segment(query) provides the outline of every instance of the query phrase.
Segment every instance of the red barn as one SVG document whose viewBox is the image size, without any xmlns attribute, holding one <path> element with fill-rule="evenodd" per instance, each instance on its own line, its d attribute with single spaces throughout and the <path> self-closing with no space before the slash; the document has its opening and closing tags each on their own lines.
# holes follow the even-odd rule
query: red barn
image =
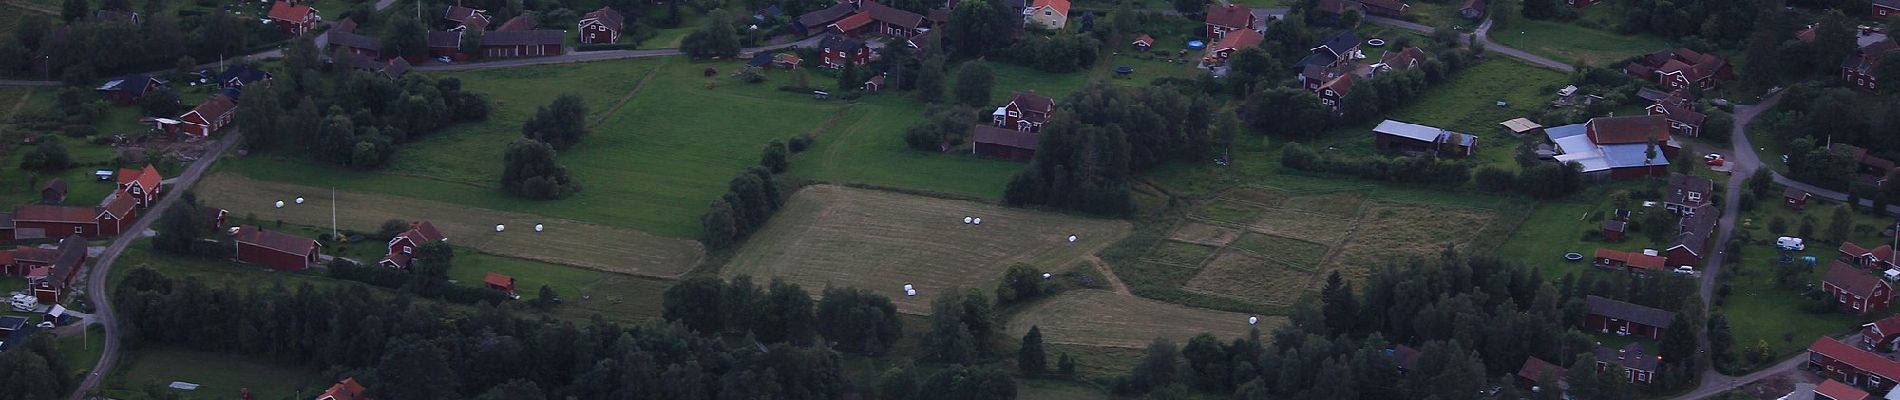
<svg viewBox="0 0 1900 400">
<path fill-rule="evenodd" d="M 444 19 L 455 23 L 455 27 L 450 30 L 461 31 L 465 31 L 471 29 L 478 31 L 485 30 L 487 25 L 491 23 L 491 17 L 484 13 L 487 11 L 460 6 L 459 4 L 450 6 L 445 12 Z"/>
<path fill-rule="evenodd" d="M 1610 365 L 1618 365 L 1623 367 L 1626 382 L 1637 384 L 1648 384 L 1653 383 L 1659 371 L 1661 361 L 1659 356 L 1648 355 L 1640 344 L 1632 343 L 1621 349 L 1599 346 L 1594 351 L 1597 361 L 1595 368 L 1599 373 L 1608 369 Z"/>
<path fill-rule="evenodd" d="M 553 30 L 528 30 L 526 31 L 497 31 L 485 32 L 481 37 L 481 49 L 483 58 L 504 58 L 550 56 L 560 55 L 564 53 L 564 32 Z"/>
<path fill-rule="evenodd" d="M 1213 4 L 1208 6 L 1205 19 L 1206 37 L 1215 42 L 1225 38 L 1226 33 L 1245 30 L 1251 32 L 1258 21 L 1249 7 L 1242 5 L 1229 4 L 1225 5 Z"/>
<path fill-rule="evenodd" d="M 318 262 L 320 245 L 314 240 L 262 229 L 257 226 L 241 226 L 235 236 L 236 242 L 236 256 L 239 262 L 261 264 L 280 269 L 295 271 L 305 269 Z"/>
<path fill-rule="evenodd" d="M 1018 160 L 1026 160 L 1032 158 L 1039 143 L 1039 133 L 1020 131 L 985 125 L 974 125 L 972 129 L 972 153 L 986 156 Z"/>
<path fill-rule="evenodd" d="M 484 282 L 489 288 L 501 291 L 511 296 L 516 296 L 515 279 L 509 276 L 491 272 L 485 275 Z"/>
<path fill-rule="evenodd" d="M 278 26 L 287 36 L 299 36 L 305 33 L 312 31 L 321 20 L 318 10 L 296 0 L 281 0 L 274 3 L 268 13 L 269 20 Z"/>
<path fill-rule="evenodd" d="M 56 303 L 69 288 L 72 281 L 87 259 L 87 244 L 83 238 L 73 235 L 61 240 L 57 249 L 44 249 L 33 247 L 21 247 L 15 250 L 15 262 L 20 269 L 27 271 L 28 290 L 42 303 Z"/>
<path fill-rule="evenodd" d="M 1041 127 L 1048 122 L 1054 108 L 1054 100 L 1048 97 L 1039 95 L 1032 91 L 1030 92 L 1013 92 L 1010 102 L 996 109 L 992 114 L 992 123 L 997 127 L 1026 132 L 1039 132 Z"/>
<path fill-rule="evenodd" d="M 1589 332 L 1611 333 L 1621 336 L 1634 336 L 1659 339 L 1672 322 L 1675 314 L 1667 311 L 1594 295 L 1586 296 L 1587 313 L 1582 329 Z"/>
<path fill-rule="evenodd" d="M 402 269 L 408 267 L 414 255 L 415 248 L 427 243 L 448 240 L 429 221 L 418 221 L 412 223 L 410 229 L 390 239 L 387 248 L 386 255 L 378 264 L 384 267 Z"/>
<path fill-rule="evenodd" d="M 624 16 L 618 12 L 608 7 L 603 8 L 587 13 L 579 20 L 578 27 L 580 34 L 580 44 L 609 44 L 616 43 L 624 27 Z"/>
<path fill-rule="evenodd" d="M 162 177 L 152 164 L 148 164 L 142 170 L 126 169 L 120 169 L 117 174 L 119 190 L 128 194 L 137 201 L 137 205 L 142 208 L 147 207 L 156 201 L 162 190 Z"/>
<path fill-rule="evenodd" d="M 1627 222 L 1612 219 L 1602 222 L 1601 233 L 1606 241 L 1615 242 L 1621 242 L 1625 240 L 1625 234 L 1627 227 Z"/>
<path fill-rule="evenodd" d="M 20 239 L 32 239 L 76 235 L 84 237 L 95 237 L 99 235 L 99 229 L 97 221 L 98 211 L 91 207 L 67 207 L 29 204 L 17 207 L 13 215 L 16 237 Z"/>
<path fill-rule="evenodd" d="M 1815 372 L 1823 377 L 1837 380 L 1849 385 L 1884 392 L 1894 387 L 1896 382 L 1900 380 L 1900 363 L 1877 354 L 1856 348 L 1832 338 L 1823 336 L 1810 345 L 1808 363 Z"/>
<path fill-rule="evenodd" d="M 199 138 L 207 137 L 231 122 L 236 106 L 235 100 L 228 96 L 219 94 L 209 98 L 203 103 L 186 113 L 179 118 L 179 123 L 168 125 L 173 132 Z"/>
<path fill-rule="evenodd" d="M 1620 271 L 1625 270 L 1636 273 L 1649 273 L 1663 271 L 1668 260 L 1661 256 L 1650 255 L 1640 252 L 1626 252 L 1610 249 L 1599 248 L 1595 251 L 1593 265 L 1600 268 Z"/>
<path fill-rule="evenodd" d="M 1837 261 L 1831 264 L 1822 281 L 1823 290 L 1836 299 L 1841 309 L 1851 311 L 1857 314 L 1865 314 L 1874 310 L 1883 309 L 1887 306 L 1890 300 L 1892 288 L 1886 281 L 1841 262 Z"/>
<path fill-rule="evenodd" d="M 461 47 L 464 31 L 432 31 L 428 33 L 427 39 L 430 57 L 447 57 L 454 61 L 465 61 L 469 56 L 461 51 Z"/>
<path fill-rule="evenodd" d="M 1810 193 L 1800 189 L 1789 187 L 1784 190 L 1784 205 L 1789 208 L 1795 210 L 1803 210 L 1811 196 Z"/>
<path fill-rule="evenodd" d="M 1896 13 L 1900 13 L 1900 0 L 1872 0 L 1872 15 L 1877 18 L 1884 19 Z"/>
</svg>

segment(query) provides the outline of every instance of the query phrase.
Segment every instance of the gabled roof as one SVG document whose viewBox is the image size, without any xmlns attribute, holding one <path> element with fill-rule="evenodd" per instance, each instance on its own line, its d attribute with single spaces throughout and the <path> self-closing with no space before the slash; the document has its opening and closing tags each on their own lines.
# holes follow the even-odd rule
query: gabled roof
<svg viewBox="0 0 1900 400">
<path fill-rule="evenodd" d="M 1339 96 L 1343 97 L 1351 91 L 1356 79 L 1353 74 L 1341 74 L 1334 77 L 1321 85 L 1321 90 L 1331 90 Z"/>
<path fill-rule="evenodd" d="M 1823 284 L 1837 287 L 1844 291 L 1865 297 L 1870 297 L 1876 288 L 1884 286 L 1884 281 L 1877 277 L 1864 272 L 1837 260 L 1831 263 L 1823 278 Z"/>
<path fill-rule="evenodd" d="M 1890 8 L 1900 9 L 1900 0 L 1874 0 L 1872 4 Z"/>
<path fill-rule="evenodd" d="M 459 48 L 464 31 L 430 31 L 427 37 L 428 46 L 432 48 Z"/>
<path fill-rule="evenodd" d="M 1054 105 L 1054 99 L 1040 95 L 1032 91 L 1013 91 L 1009 104 L 1014 104 L 1024 110 L 1030 110 L 1042 112 L 1049 112 L 1053 111 Z"/>
<path fill-rule="evenodd" d="M 401 57 L 395 57 L 389 61 L 386 68 L 382 70 L 384 76 L 391 79 L 397 79 L 404 75 L 412 66 L 407 60 Z"/>
<path fill-rule="evenodd" d="M 1810 352 L 1822 355 L 1860 370 L 1869 372 L 1880 376 L 1889 380 L 1900 379 L 1900 363 L 1870 352 L 1862 350 L 1827 336 L 1823 336 L 1816 339 L 1809 348 Z"/>
<path fill-rule="evenodd" d="M 1546 372 L 1561 379 L 1564 373 L 1564 369 L 1556 365 L 1540 359 L 1533 356 L 1534 357 L 1528 357 L 1518 372 L 1517 376 L 1525 379 L 1534 381 L 1540 379 Z"/>
<path fill-rule="evenodd" d="M 66 182 L 60 178 L 54 178 L 42 187 L 42 191 L 54 191 L 63 196 L 68 193 L 68 187 Z"/>
<path fill-rule="evenodd" d="M 226 68 L 219 76 L 219 82 L 228 83 L 234 80 L 241 84 L 247 84 L 263 80 L 267 80 L 271 78 L 271 74 L 260 69 L 246 65 L 239 64 Z"/>
<path fill-rule="evenodd" d="M 490 17 L 483 13 L 486 11 L 455 5 L 450 5 L 445 12 L 444 18 L 451 21 L 467 24 L 472 19 L 481 20 L 481 23 L 485 25 Z"/>
<path fill-rule="evenodd" d="M 837 21 L 831 25 L 842 32 L 849 32 L 854 31 L 872 22 L 873 18 L 867 13 L 856 13 Z"/>
<path fill-rule="evenodd" d="M 282 233 L 275 231 L 268 231 L 255 226 L 246 225 L 241 227 L 235 236 L 236 241 L 243 243 L 291 254 L 308 254 L 314 251 L 319 245 L 315 240 Z"/>
<path fill-rule="evenodd" d="M 1217 52 L 1230 49 L 1237 50 L 1256 46 L 1264 40 L 1264 36 L 1258 32 L 1248 29 L 1244 29 L 1229 32 L 1223 36 L 1221 40 L 1214 46 L 1209 48 L 1211 52 Z"/>
<path fill-rule="evenodd" d="M 1327 49 L 1337 56 L 1342 56 L 1348 51 L 1359 46 L 1360 40 L 1352 30 L 1343 30 L 1326 38 L 1319 46 L 1314 49 L 1316 51 L 1321 48 Z"/>
<path fill-rule="evenodd" d="M 370 398 L 365 396 L 366 388 L 352 378 L 346 378 L 322 393 L 316 398 L 319 400 L 367 400 Z"/>
<path fill-rule="evenodd" d="M 149 191 L 159 188 L 163 178 L 152 164 L 147 164 L 142 170 L 126 169 L 120 169 L 117 174 L 117 183 L 122 186 L 131 183 L 136 183 L 142 188 Z"/>
<path fill-rule="evenodd" d="M 1660 328 L 1667 328 L 1674 319 L 1675 314 L 1667 311 L 1589 294 L 1586 298 L 1586 308 L 1590 314 L 1600 315 Z"/>
<path fill-rule="evenodd" d="M 972 138 L 973 143 L 997 145 L 1014 148 L 1031 150 L 1037 149 L 1039 142 L 1039 134 L 1003 128 L 987 124 L 974 124 Z"/>
<path fill-rule="evenodd" d="M 1147 34 L 1141 34 L 1135 38 L 1132 42 L 1133 43 L 1145 45 L 1152 46 L 1154 42 L 1154 38 Z"/>
<path fill-rule="evenodd" d="M 1436 143 L 1450 132 L 1445 129 L 1424 125 L 1392 120 L 1384 120 L 1374 128 L 1373 132 L 1380 134 L 1402 137 L 1413 140 L 1431 143 Z"/>
<path fill-rule="evenodd" d="M 1612 219 L 1603 221 L 1601 226 L 1603 231 L 1618 232 L 1626 232 L 1627 222 L 1619 220 Z"/>
<path fill-rule="evenodd" d="M 532 16 L 525 14 L 514 16 L 495 29 L 498 31 L 521 31 L 530 30 L 536 27 L 538 23 Z"/>
<path fill-rule="evenodd" d="M 1670 142 L 1669 126 L 1665 117 L 1645 115 L 1645 116 L 1599 117 L 1590 119 L 1586 124 L 1587 131 L 1592 142 L 1600 145 L 1613 144 L 1647 144 L 1653 136 L 1660 144 Z"/>
<path fill-rule="evenodd" d="M 619 30 L 624 28 L 624 16 L 620 13 L 608 7 L 602 7 L 602 8 L 585 14 L 580 21 L 583 26 L 589 21 L 596 21 L 614 30 Z"/>
<path fill-rule="evenodd" d="M 140 74 L 130 74 L 120 78 L 108 81 L 94 90 L 99 91 L 123 91 L 128 92 L 134 95 L 142 95 L 151 88 L 155 79 L 148 75 Z"/>
<path fill-rule="evenodd" d="M 411 229 L 399 235 L 410 239 L 418 245 L 429 242 L 446 240 L 446 237 L 442 234 L 428 221 L 418 221 L 411 224 Z"/>
<path fill-rule="evenodd" d="M 67 207 L 51 205 L 29 204 L 22 205 L 15 209 L 14 216 L 15 221 L 51 222 L 60 223 L 93 223 L 97 215 L 94 209 L 89 207 Z"/>
<path fill-rule="evenodd" d="M 1383 55 L 1380 62 L 1392 68 L 1399 70 L 1406 70 L 1411 68 L 1414 63 L 1420 62 L 1425 58 L 1425 54 L 1423 50 L 1417 47 L 1409 47 L 1395 52 L 1388 52 Z"/>
<path fill-rule="evenodd" d="M 1893 336 L 1900 335 L 1900 315 L 1893 315 L 1862 326 L 1867 330 L 1864 332 L 1875 338 L 1880 338 L 1880 336 L 1874 336 L 1871 331 L 1878 331 L 1883 336 Z"/>
<path fill-rule="evenodd" d="M 1252 17 L 1251 10 L 1248 6 L 1231 4 L 1224 5 L 1218 4 L 1210 4 L 1206 10 L 1206 23 L 1219 26 L 1245 30 L 1252 30 L 1248 23 Z"/>
<path fill-rule="evenodd" d="M 824 49 L 838 50 L 844 52 L 850 52 L 858 50 L 865 46 L 865 42 L 861 40 L 839 35 L 829 35 L 820 41 L 819 48 Z"/>
<path fill-rule="evenodd" d="M 1714 190 L 1714 181 L 1709 178 L 1677 173 L 1670 176 L 1668 186 L 1669 192 L 1666 196 L 1666 202 L 1682 204 L 1688 202 L 1685 197 L 1687 192 L 1701 193 L 1704 195 L 1699 202 L 1709 202 L 1708 196 Z"/>
<path fill-rule="evenodd" d="M 1844 254 L 1857 257 L 1867 256 L 1870 255 L 1868 251 L 1862 247 L 1852 242 L 1845 242 L 1839 247 L 1839 251 Z"/>
<path fill-rule="evenodd" d="M 1499 123 L 1501 125 L 1515 133 L 1521 134 L 1544 127 L 1526 118 L 1521 117 Z"/>
<path fill-rule="evenodd" d="M 807 28 L 813 28 L 828 25 L 838 20 L 856 12 L 856 8 L 849 2 L 840 2 L 827 8 L 811 12 L 801 15 L 796 19 L 798 23 Z"/>
<path fill-rule="evenodd" d="M 236 107 L 236 103 L 228 96 L 220 94 L 211 97 L 187 113 L 197 113 L 209 120 L 215 119 L 216 116 L 220 116 L 226 114 Z"/>
<path fill-rule="evenodd" d="M 1658 371 L 1661 362 L 1657 356 L 1647 354 L 1640 344 L 1632 343 L 1621 349 L 1602 346 L 1598 346 L 1594 351 L 1596 357 L 1599 362 L 1620 365 L 1627 369 L 1654 372 Z"/>
<path fill-rule="evenodd" d="M 53 273 L 62 284 L 71 279 L 73 271 L 80 268 L 87 255 L 87 243 L 84 239 L 76 235 L 69 235 L 60 241 L 57 251 L 58 256 L 52 263 Z"/>
<path fill-rule="evenodd" d="M 380 51 L 382 44 L 377 38 L 348 31 L 342 31 L 332 30 L 325 33 L 328 44 L 372 51 Z"/>
<path fill-rule="evenodd" d="M 98 213 L 95 218 L 108 214 L 118 219 L 123 220 L 129 218 L 132 210 L 136 207 L 137 201 L 125 192 L 116 192 L 111 195 L 111 199 L 103 206 L 99 208 Z"/>
<path fill-rule="evenodd" d="M 1067 0 L 1035 0 L 1031 8 L 1035 9 L 1039 9 L 1047 7 L 1053 10 L 1057 13 L 1065 16 L 1069 14 L 1071 3 Z"/>
<path fill-rule="evenodd" d="M 872 19 L 886 24 L 900 26 L 906 28 L 914 29 L 923 27 L 924 21 L 923 15 L 883 5 L 873 1 L 862 1 L 859 11 L 861 15 L 868 15 Z M 1067 5 L 1067 0 L 1058 0 L 1064 3 L 1063 10 L 1066 15 Z"/>
<path fill-rule="evenodd" d="M 1632 267 L 1650 271 L 1659 271 L 1663 269 L 1666 263 L 1666 257 L 1648 255 L 1640 252 L 1625 252 L 1611 249 L 1599 248 L 1594 251 L 1594 258 L 1611 260 Z"/>
<path fill-rule="evenodd" d="M 1809 192 L 1793 187 L 1787 187 L 1783 191 L 1784 198 L 1793 199 L 1800 199 L 1805 200 L 1811 196 Z M 1842 249 L 1846 249 L 1846 247 L 1852 245 L 1852 243 L 1843 243 Z"/>
<path fill-rule="evenodd" d="M 1874 398 L 1869 393 L 1853 387 L 1831 379 L 1827 379 L 1814 388 L 1814 394 L 1825 397 L 1826 400 L 1866 400 Z"/>
<path fill-rule="evenodd" d="M 1699 127 L 1706 121 L 1706 115 L 1695 110 L 1691 107 L 1683 106 L 1681 102 L 1674 100 L 1679 99 L 1676 95 L 1672 95 L 1665 98 L 1652 106 L 1666 115 L 1668 120 L 1677 121 L 1692 125 Z"/>
<path fill-rule="evenodd" d="M 510 286 L 514 284 L 514 278 L 508 276 L 492 272 L 488 272 L 484 277 L 484 282 L 491 285 L 502 286 Z"/>
<path fill-rule="evenodd" d="M 556 30 L 527 30 L 525 31 L 495 31 L 485 32 L 481 37 L 483 46 L 545 45 L 559 45 L 563 43 L 565 36 L 564 32 Z"/>
<path fill-rule="evenodd" d="M 294 22 L 301 22 L 309 19 L 318 11 L 306 4 L 280 0 L 274 3 L 267 16 L 271 19 Z"/>
</svg>

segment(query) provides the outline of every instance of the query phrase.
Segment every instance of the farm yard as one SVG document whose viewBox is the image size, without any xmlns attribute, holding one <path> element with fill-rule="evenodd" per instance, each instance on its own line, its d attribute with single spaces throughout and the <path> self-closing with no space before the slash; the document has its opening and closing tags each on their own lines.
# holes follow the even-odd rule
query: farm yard
<svg viewBox="0 0 1900 400">
<path fill-rule="evenodd" d="M 675 277 L 693 269 L 704 252 L 697 242 L 655 236 L 633 230 L 526 214 L 468 207 L 449 203 L 380 194 L 337 191 L 335 217 L 339 227 L 365 232 L 372 231 L 388 220 L 429 220 L 456 245 L 500 256 L 574 266 L 606 272 L 661 277 Z M 206 204 L 229 209 L 234 222 L 254 215 L 260 221 L 276 221 L 309 226 L 329 226 L 332 218 L 328 189 L 254 180 L 231 174 L 213 174 L 203 179 L 195 190 Z M 493 232 L 496 223 L 513 227 L 502 233 Z M 546 225 L 546 232 L 532 232 L 534 224 Z M 286 208 L 273 208 L 275 201 L 286 201 Z M 306 198 L 307 203 L 298 205 L 288 199 Z"/>
<path fill-rule="evenodd" d="M 1492 209 L 1405 203 L 1391 200 L 1371 199 L 1353 192 L 1326 191 L 1298 193 L 1263 187 L 1244 187 L 1225 192 L 1195 207 L 1169 231 L 1143 244 L 1137 239 L 1133 249 L 1118 248 L 1109 261 L 1138 294 L 1205 307 L 1279 314 L 1300 297 L 1317 289 L 1326 276 L 1336 271 L 1348 279 L 1360 279 L 1372 268 L 1410 256 L 1427 256 L 1444 250 L 1447 246 L 1489 248 L 1474 238 L 1505 234 L 1515 222 Z"/>
<path fill-rule="evenodd" d="M 1180 344 L 1201 333 L 1212 333 L 1223 342 L 1246 336 L 1251 329 L 1258 328 L 1264 333 L 1286 322 L 1285 317 L 1260 317 L 1259 325 L 1249 326 L 1247 314 L 1192 308 L 1098 290 L 1074 290 L 1029 305 L 1015 314 L 1007 323 L 1005 336 L 1020 337 L 1032 326 L 1039 326 L 1046 343 L 1070 345 L 1140 349 L 1156 338 L 1164 338 Z"/>
<path fill-rule="evenodd" d="M 989 290 L 1010 264 L 1025 263 L 1052 271 L 1120 239 L 1130 230 L 1128 222 L 1086 218 L 1009 208 L 993 204 L 936 198 L 830 185 L 813 185 L 796 192 L 781 211 L 740 249 L 722 271 L 723 276 L 750 275 L 757 281 L 779 276 L 814 293 L 828 286 L 854 286 L 891 297 L 901 313 L 927 314 L 931 298 L 953 287 Z M 915 285 L 919 296 L 905 297 L 900 289 L 907 283 Z M 965 225 L 961 220 L 965 216 L 983 217 L 982 225 Z M 1079 237 L 1073 244 L 1065 240 L 1070 234 Z"/>
</svg>

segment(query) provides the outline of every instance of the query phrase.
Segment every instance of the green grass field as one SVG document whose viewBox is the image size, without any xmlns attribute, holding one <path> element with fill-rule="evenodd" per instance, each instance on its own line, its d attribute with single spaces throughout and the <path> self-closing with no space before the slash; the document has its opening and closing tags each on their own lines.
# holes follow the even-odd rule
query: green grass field
<svg viewBox="0 0 1900 400">
<path fill-rule="evenodd" d="M 72 367 L 77 371 L 85 371 L 94 367 L 102 354 L 105 340 L 107 336 L 100 325 L 95 324 L 88 327 L 88 333 L 56 338 L 56 346 L 68 365 Z"/>
<path fill-rule="evenodd" d="M 331 384 L 316 371 L 290 366 L 258 361 L 239 356 L 183 350 L 171 348 L 147 348 L 127 356 L 121 370 L 110 378 L 105 385 L 110 393 L 122 393 L 128 390 L 141 390 L 150 384 L 165 385 L 176 380 L 201 385 L 195 391 L 174 391 L 185 399 L 227 399 L 235 397 L 240 389 L 248 388 L 255 398 L 264 399 L 312 397 Z M 131 394 L 142 397 L 140 393 Z"/>
<path fill-rule="evenodd" d="M 1479 136 L 1476 159 L 1479 164 L 1514 170 L 1518 168 L 1513 159 L 1520 139 L 1505 132 L 1496 124 L 1510 119 L 1524 117 L 1537 110 L 1541 110 L 1568 78 L 1563 73 L 1530 65 L 1511 58 L 1493 57 L 1453 76 L 1445 82 L 1426 89 L 1411 101 L 1385 114 L 1383 118 L 1438 127 Z M 1373 145 L 1372 128 L 1375 122 L 1362 125 L 1335 129 L 1309 146 L 1333 146 L 1346 154 L 1377 155 Z M 1504 107 L 1496 106 L 1499 101 L 1507 103 Z"/>
<path fill-rule="evenodd" d="M 1836 335 L 1858 330 L 1861 324 L 1884 316 L 1886 311 L 1863 317 L 1836 310 L 1823 313 L 1812 313 L 1803 306 L 1808 303 L 1800 291 L 1781 287 L 1776 282 L 1775 268 L 1798 268 L 1775 264 L 1776 249 L 1763 245 L 1748 245 L 1741 253 L 1741 266 L 1728 268 L 1724 272 L 1732 291 L 1724 298 L 1719 310 L 1727 316 L 1734 339 L 1732 351 L 1739 356 L 1743 350 L 1765 343 L 1773 355 L 1772 360 L 1779 360 L 1805 349 L 1816 337 Z M 1832 248 L 1815 248 L 1805 253 L 1821 259 L 1823 263 L 1802 276 L 1807 284 L 1817 286 L 1835 252 Z"/>
<path fill-rule="evenodd" d="M 1195 335 L 1210 331 L 1224 342 L 1246 335 L 1252 327 L 1247 322 L 1248 314 L 1193 308 L 1099 290 L 1075 290 L 1031 304 L 1008 320 L 1005 330 L 1008 337 L 1021 337 L 1032 326 L 1039 326 L 1046 343 L 1096 347 L 1143 348 L 1158 336 L 1182 344 Z M 1261 317 L 1259 328 L 1268 332 L 1286 320 L 1281 317 Z"/>
<path fill-rule="evenodd" d="M 749 274 L 757 281 L 780 276 L 815 293 L 827 286 L 849 286 L 870 290 L 892 298 L 901 313 L 925 314 L 931 299 L 953 287 L 990 290 L 1010 264 L 1023 262 L 1051 272 L 1120 238 L 1129 230 L 1125 221 L 1087 218 L 1010 208 L 992 204 L 943 199 L 830 185 L 815 185 L 798 191 L 780 212 L 736 253 L 721 273 L 726 276 Z M 983 217 L 983 225 L 965 225 L 961 220 L 965 216 Z M 904 296 L 903 285 L 914 284 L 919 296 Z M 1079 237 L 1073 244 L 1065 240 L 1070 234 Z"/>
<path fill-rule="evenodd" d="M 1488 37 L 1501 44 L 1567 63 L 1580 63 L 1604 68 L 1615 61 L 1663 49 L 1671 44 L 1663 38 L 1647 35 L 1621 35 L 1608 30 L 1587 28 L 1570 22 L 1565 22 L 1519 19 L 1507 27 L 1494 28 Z"/>
</svg>

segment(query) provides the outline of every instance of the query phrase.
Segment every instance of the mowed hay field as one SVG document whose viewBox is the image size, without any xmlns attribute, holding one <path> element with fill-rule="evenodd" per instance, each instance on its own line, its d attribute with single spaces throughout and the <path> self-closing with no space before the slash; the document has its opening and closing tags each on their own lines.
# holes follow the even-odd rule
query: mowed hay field
<svg viewBox="0 0 1900 400">
<path fill-rule="evenodd" d="M 1449 244 L 1463 248 L 1488 231 L 1504 235 L 1496 210 L 1403 203 L 1387 200 L 1369 200 L 1353 192 L 1290 193 L 1272 188 L 1243 188 L 1228 191 L 1200 206 L 1163 239 L 1151 246 L 1131 267 L 1150 273 L 1159 272 L 1182 291 L 1226 300 L 1271 307 L 1286 307 L 1307 293 L 1317 290 L 1327 275 L 1336 272 L 1349 279 L 1362 279 L 1371 268 L 1408 257 L 1433 255 Z"/>
<path fill-rule="evenodd" d="M 723 269 L 724 276 L 749 275 L 760 281 L 777 276 L 816 292 L 828 286 L 850 286 L 870 290 L 892 298 L 901 313 L 927 314 L 930 300 L 952 286 L 990 291 L 1008 266 L 1021 261 L 1051 272 L 1122 238 L 1132 229 L 1126 221 L 1087 218 L 1009 208 L 992 204 L 936 198 L 832 185 L 811 185 L 795 193 L 785 207 L 764 228 L 754 234 Z M 982 217 L 982 226 L 962 224 L 963 216 Z M 902 286 L 907 283 L 914 284 L 920 295 L 904 296 Z M 1077 234 L 1078 242 L 1069 243 L 1066 237 Z"/>
<path fill-rule="evenodd" d="M 608 272 L 660 277 L 676 277 L 692 269 L 705 252 L 695 241 L 655 236 L 637 231 L 569 220 L 470 207 L 455 204 L 380 194 L 336 191 L 335 217 L 339 227 L 365 232 L 374 231 L 386 220 L 429 220 L 449 238 L 452 244 L 491 254 L 587 268 Z M 262 224 L 278 220 L 302 225 L 330 226 L 332 215 L 328 189 L 254 180 L 231 174 L 214 174 L 203 179 L 194 190 L 206 204 L 230 210 L 233 222 L 254 214 Z M 531 230 L 534 224 L 544 224 L 547 230 L 538 233 Z M 497 223 L 509 228 L 503 233 L 493 232 Z M 273 202 L 286 201 L 286 208 L 273 208 Z M 305 197 L 306 204 L 296 205 L 291 199 Z"/>
<path fill-rule="evenodd" d="M 1018 312 L 1006 324 L 1007 335 L 1018 338 L 1034 326 L 1040 327 L 1045 343 L 1103 347 L 1142 348 L 1158 337 L 1182 344 L 1192 337 L 1204 332 L 1213 334 L 1224 342 L 1247 335 L 1255 326 L 1265 333 L 1286 322 L 1284 317 L 1260 317 L 1258 325 L 1250 326 L 1247 322 L 1248 314 L 1194 308 L 1098 290 L 1073 290 L 1033 304 Z"/>
</svg>

